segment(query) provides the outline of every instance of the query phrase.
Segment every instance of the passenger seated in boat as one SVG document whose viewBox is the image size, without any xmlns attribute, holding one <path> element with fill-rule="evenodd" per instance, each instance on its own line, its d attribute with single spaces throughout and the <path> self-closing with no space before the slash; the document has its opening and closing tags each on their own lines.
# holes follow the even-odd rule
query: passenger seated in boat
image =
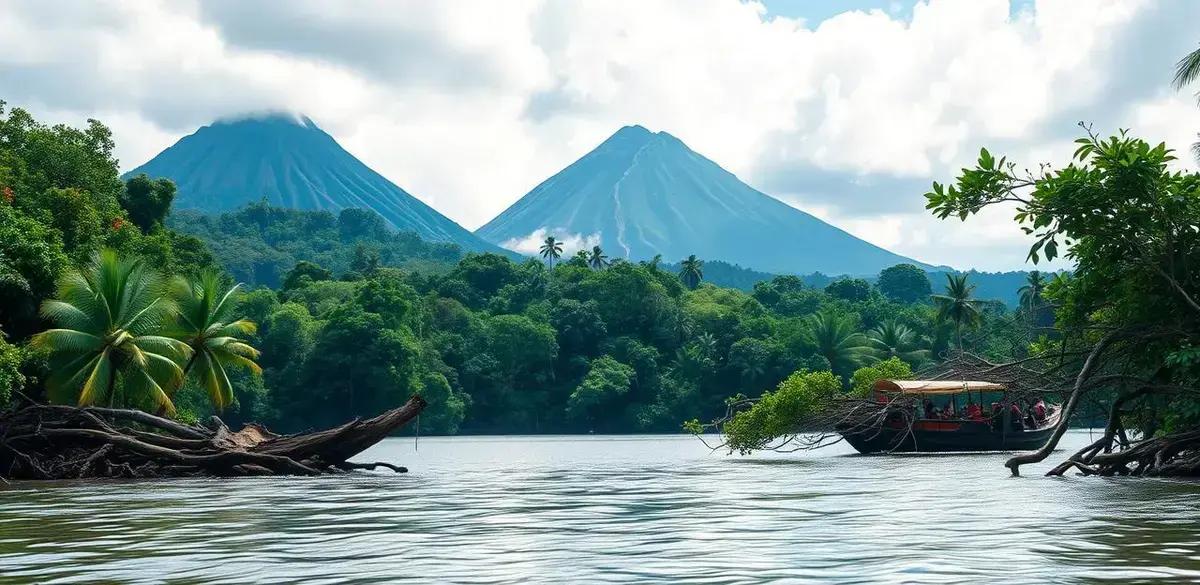
<svg viewBox="0 0 1200 585">
<path fill-rule="evenodd" d="M 1024 425 L 1020 408 L 1016 402 L 1012 402 L 1010 406 L 1010 426 L 1013 431 L 1024 431 Z"/>
<path fill-rule="evenodd" d="M 983 420 L 983 415 L 981 407 L 972 401 L 965 407 L 965 415 L 969 420 L 978 421 Z"/>
<path fill-rule="evenodd" d="M 1045 422 L 1046 418 L 1046 406 L 1043 399 L 1039 399 L 1034 405 L 1032 409 L 1033 417 L 1036 422 L 1039 423 Z"/>
<path fill-rule="evenodd" d="M 923 414 L 925 419 L 931 419 L 938 418 L 936 410 L 931 400 L 926 398 L 923 402 Z"/>
<path fill-rule="evenodd" d="M 953 402 L 951 402 L 944 407 L 942 411 L 942 418 L 947 419 L 953 419 L 957 417 Z"/>
</svg>

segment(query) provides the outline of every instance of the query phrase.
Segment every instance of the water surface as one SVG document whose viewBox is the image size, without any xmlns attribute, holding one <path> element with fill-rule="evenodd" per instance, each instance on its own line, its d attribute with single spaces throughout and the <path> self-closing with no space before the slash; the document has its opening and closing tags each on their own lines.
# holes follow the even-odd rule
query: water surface
<svg viewBox="0 0 1200 585">
<path fill-rule="evenodd" d="M 0 583 L 153 582 L 238 583 L 367 583 L 371 582 L 504 583 L 668 582 L 672 583 L 851 582 L 1066 582 L 1200 580 L 1200 483 L 1039 476 L 1068 453 L 1061 452 L 1020 478 L 1008 478 L 1002 455 L 905 456 L 855 456 L 842 444 L 813 453 L 741 457 L 712 453 L 692 437 L 674 437 L 477 437 L 389 439 L 365 454 L 364 460 L 388 460 L 409 466 L 411 474 L 365 473 L 347 477 L 64 483 L 17 483 L 0 487 Z M 1083 445 L 1089 433 L 1072 431 L 1064 445 Z"/>
</svg>

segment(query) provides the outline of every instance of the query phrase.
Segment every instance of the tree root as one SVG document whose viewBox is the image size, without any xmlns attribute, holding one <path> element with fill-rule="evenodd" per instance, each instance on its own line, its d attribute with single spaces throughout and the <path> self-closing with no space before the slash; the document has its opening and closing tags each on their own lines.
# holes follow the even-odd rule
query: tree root
<svg viewBox="0 0 1200 585">
<path fill-rule="evenodd" d="M 1104 437 L 1078 452 L 1070 458 L 1047 473 L 1048 477 L 1061 475 L 1072 468 L 1078 468 L 1083 475 L 1154 477 L 1200 477 L 1200 429 L 1142 440 L 1131 444 L 1126 448 L 1118 449 L 1122 445 L 1119 432 L 1106 432 Z"/>
<path fill-rule="evenodd" d="M 407 469 L 386 463 L 350 463 L 348 459 L 367 449 L 416 417 L 427 404 L 416 395 L 404 405 L 367 420 L 357 419 L 333 429 L 291 436 L 279 436 L 253 423 L 234 433 L 215 417 L 210 427 L 191 426 L 136 410 L 58 406 L 31 403 L 0 414 L 0 479 L 58 479 L 100 477 L 124 478 L 215 476 L 314 475 L 384 467 L 400 473 Z"/>
</svg>

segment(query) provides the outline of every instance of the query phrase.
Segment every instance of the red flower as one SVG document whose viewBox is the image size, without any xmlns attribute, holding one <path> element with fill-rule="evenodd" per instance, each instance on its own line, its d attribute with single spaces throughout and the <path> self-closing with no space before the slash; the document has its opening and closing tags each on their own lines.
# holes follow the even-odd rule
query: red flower
<svg viewBox="0 0 1200 585">
<path fill-rule="evenodd" d="M 5 186 L 3 189 L 3 198 L 5 202 L 10 204 L 14 201 L 15 197 L 11 187 Z"/>
<path fill-rule="evenodd" d="M 123 227 L 124 223 L 123 219 L 119 217 L 112 219 L 112 230 L 114 231 L 118 230 Z"/>
</svg>

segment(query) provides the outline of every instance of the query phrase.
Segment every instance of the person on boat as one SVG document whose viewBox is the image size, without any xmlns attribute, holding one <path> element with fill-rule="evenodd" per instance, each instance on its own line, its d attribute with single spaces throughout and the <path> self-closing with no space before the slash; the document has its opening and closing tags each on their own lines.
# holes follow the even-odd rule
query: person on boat
<svg viewBox="0 0 1200 585">
<path fill-rule="evenodd" d="M 957 414 L 955 410 L 954 404 L 955 403 L 951 402 L 946 404 L 942 411 L 942 418 L 947 419 L 952 419 L 956 418 Z"/>
<path fill-rule="evenodd" d="M 1024 431 L 1024 424 L 1022 418 L 1022 413 L 1018 404 L 1015 401 L 1010 404 L 1010 426 L 1013 431 Z"/>
<path fill-rule="evenodd" d="M 1002 414 L 1003 412 L 1002 408 L 999 402 L 993 402 L 991 405 L 991 425 L 994 431 L 998 431 L 1002 430 L 1003 420 Z"/>
<path fill-rule="evenodd" d="M 1046 422 L 1046 406 L 1043 399 L 1039 398 L 1033 406 L 1032 411 L 1034 420 L 1038 423 Z"/>
<path fill-rule="evenodd" d="M 931 419 L 938 418 L 936 410 L 931 399 L 926 398 L 923 402 L 923 414 L 925 419 Z"/>
<path fill-rule="evenodd" d="M 965 408 L 965 415 L 969 420 L 978 421 L 983 420 L 983 414 L 980 406 L 972 401 L 971 400 Z"/>
</svg>

